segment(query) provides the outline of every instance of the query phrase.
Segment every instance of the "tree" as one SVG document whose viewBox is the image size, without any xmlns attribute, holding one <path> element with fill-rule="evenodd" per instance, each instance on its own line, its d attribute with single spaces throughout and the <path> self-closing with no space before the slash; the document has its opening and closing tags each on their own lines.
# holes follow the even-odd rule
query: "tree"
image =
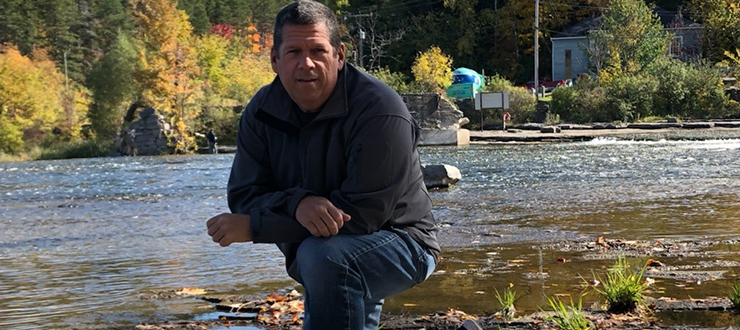
<svg viewBox="0 0 740 330">
<path fill-rule="evenodd" d="M 194 146 L 194 141 L 187 128 L 193 125 L 199 108 L 190 104 L 197 90 L 192 80 L 197 73 L 195 53 L 191 45 L 192 37 L 192 28 L 184 11 L 178 10 L 170 0 L 132 0 L 132 14 L 138 29 L 136 36 L 136 46 L 139 58 L 136 75 L 137 85 L 141 88 L 136 103 L 143 106 L 153 106 L 165 115 L 171 122 L 179 138 L 175 150 L 186 151 Z"/>
<path fill-rule="evenodd" d="M 188 16 L 189 21 L 193 28 L 193 31 L 195 34 L 202 35 L 206 34 L 213 24 L 209 20 L 208 13 L 204 2 L 197 0 L 182 0 L 178 2 L 178 8 L 186 12 Z"/>
<path fill-rule="evenodd" d="M 29 54 L 36 46 L 41 38 L 40 33 L 40 28 L 43 22 L 40 19 L 34 2 L 25 0 L 5 0 L 3 6 L 3 10 L 0 10 L 0 44 L 7 43 L 14 44 L 22 54 Z"/>
<path fill-rule="evenodd" d="M 412 67 L 412 71 L 416 81 L 426 86 L 427 90 L 442 93 L 452 82 L 452 59 L 443 53 L 439 47 L 434 46 L 425 52 L 419 53 Z"/>
<path fill-rule="evenodd" d="M 605 54 L 605 69 L 599 72 L 600 77 L 607 80 L 613 77 L 638 74 L 644 70 L 656 59 L 666 54 L 669 37 L 664 31 L 660 20 L 642 0 L 612 0 L 603 16 L 600 28 L 590 33 L 589 39 L 593 41 L 597 50 L 591 52 L 591 56 L 596 53 Z"/>
<path fill-rule="evenodd" d="M 259 89 L 273 80 L 275 75 L 271 68 L 269 57 L 267 53 L 257 54 L 247 52 L 242 57 L 230 59 L 225 66 L 224 75 L 227 82 L 225 97 L 235 100 L 239 104 L 246 104 Z"/>
<path fill-rule="evenodd" d="M 695 19 L 702 23 L 705 31 L 703 34 L 704 44 L 704 52 L 707 58 L 714 62 L 722 61 L 726 51 L 733 52 L 740 43 L 740 3 L 736 0 L 689 0 L 689 8 Z"/>
<path fill-rule="evenodd" d="M 137 55 L 133 45 L 125 34 L 121 34 L 117 37 L 116 42 L 105 56 L 102 61 L 98 63 L 91 73 L 90 84 L 93 94 L 93 106 L 88 115 L 91 123 L 91 130 L 95 133 L 95 137 L 100 140 L 106 140 L 113 141 L 121 128 L 126 108 L 134 100 L 135 86 L 134 75 L 136 71 Z"/>
<path fill-rule="evenodd" d="M 44 135 L 50 131 L 57 118 L 57 114 L 63 107 L 61 98 L 64 88 L 64 77 L 55 66 L 54 62 L 48 59 L 44 52 L 34 52 L 33 59 L 24 55 L 14 46 L 2 46 L 0 50 L 0 74 L 3 78 L 0 82 L 0 122 L 2 126 L 0 130 L 0 141 L 4 141 L 2 147 L 4 152 L 18 152 L 22 146 L 18 141 L 18 136 L 28 135 L 29 139 L 43 139 Z"/>
<path fill-rule="evenodd" d="M 371 71 L 381 67 L 385 58 L 389 57 L 388 51 L 388 47 L 393 44 L 402 40 L 404 35 L 409 31 L 410 27 L 405 25 L 395 30 L 380 31 L 378 12 L 371 12 L 362 16 L 357 22 L 357 32 L 358 38 L 350 38 L 352 43 L 358 42 L 352 45 L 352 49 L 359 49 L 359 42 L 363 42 L 359 38 L 359 30 L 365 34 L 365 40 L 363 44 L 364 49 L 363 56 L 369 58 L 365 61 L 363 61 L 364 69 Z M 357 62 L 359 64 L 359 58 Z"/>
</svg>

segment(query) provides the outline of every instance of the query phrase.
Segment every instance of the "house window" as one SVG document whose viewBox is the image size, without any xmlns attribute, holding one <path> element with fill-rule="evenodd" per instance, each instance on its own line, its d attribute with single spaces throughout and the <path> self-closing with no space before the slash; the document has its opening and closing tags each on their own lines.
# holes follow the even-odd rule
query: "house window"
<svg viewBox="0 0 740 330">
<path fill-rule="evenodd" d="M 571 79 L 572 77 L 572 59 L 571 50 L 565 50 L 565 79 Z"/>
<path fill-rule="evenodd" d="M 669 53 L 675 57 L 679 57 L 682 53 L 683 45 L 683 36 L 673 36 L 669 49 Z"/>
</svg>

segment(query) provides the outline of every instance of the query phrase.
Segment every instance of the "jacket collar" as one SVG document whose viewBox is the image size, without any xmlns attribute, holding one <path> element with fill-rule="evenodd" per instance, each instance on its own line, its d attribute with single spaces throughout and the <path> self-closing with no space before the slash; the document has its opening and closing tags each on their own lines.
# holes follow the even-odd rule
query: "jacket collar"
<svg viewBox="0 0 740 330">
<path fill-rule="evenodd" d="M 277 75 L 268 88 L 268 93 L 260 105 L 260 109 L 277 118 L 297 125 L 297 119 L 293 114 L 293 108 L 298 107 L 288 94 Z M 346 84 L 348 71 L 356 69 L 346 62 L 344 66 L 338 75 L 337 82 L 333 91 L 320 111 L 315 120 L 345 116 L 348 112 L 347 99 L 347 88 Z"/>
</svg>

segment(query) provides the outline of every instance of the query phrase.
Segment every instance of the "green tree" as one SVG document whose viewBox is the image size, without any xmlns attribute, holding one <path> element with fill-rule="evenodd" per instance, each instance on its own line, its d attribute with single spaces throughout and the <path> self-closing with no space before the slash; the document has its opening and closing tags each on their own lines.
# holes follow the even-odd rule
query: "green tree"
<svg viewBox="0 0 740 330">
<path fill-rule="evenodd" d="M 203 1 L 195 0 L 180 0 L 178 3 L 178 8 L 185 11 L 188 15 L 188 19 L 192 26 L 194 34 L 202 35 L 207 33 L 213 24 L 209 20 L 208 14 L 205 3 Z"/>
<path fill-rule="evenodd" d="M 591 32 L 589 39 L 594 42 L 595 47 L 591 49 L 591 57 L 595 54 L 605 54 L 605 68 L 598 73 L 603 81 L 616 77 L 637 74 L 648 68 L 653 61 L 666 54 L 669 37 L 664 31 L 660 20 L 642 0 L 612 0 L 605 11 L 600 28 Z"/>
<path fill-rule="evenodd" d="M 137 55 L 133 45 L 125 34 L 119 34 L 111 49 L 92 71 L 90 79 L 90 85 L 93 92 L 93 106 L 88 114 L 92 130 L 98 140 L 113 140 L 121 128 L 126 109 L 134 99 L 135 87 L 134 75 L 136 71 Z"/>
<path fill-rule="evenodd" d="M 718 62 L 724 59 L 725 52 L 733 52 L 740 44 L 740 3 L 736 0 L 689 0 L 689 9 L 695 19 L 699 22 L 703 24 L 704 30 L 702 36 L 704 40 L 703 49 L 706 57 L 713 62 Z"/>
<path fill-rule="evenodd" d="M 42 23 L 34 2 L 26 0 L 5 0 L 3 3 L 3 10 L 0 10 L 0 44 L 6 43 L 15 44 L 21 53 L 27 55 L 36 47 L 41 37 L 40 30 Z"/>
</svg>

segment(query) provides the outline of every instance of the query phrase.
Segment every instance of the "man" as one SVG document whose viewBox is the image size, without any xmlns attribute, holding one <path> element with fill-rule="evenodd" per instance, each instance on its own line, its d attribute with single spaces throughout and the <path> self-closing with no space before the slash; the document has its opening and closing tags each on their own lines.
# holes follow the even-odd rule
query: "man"
<svg viewBox="0 0 740 330">
<path fill-rule="evenodd" d="M 228 201 L 232 213 L 219 215 L 208 220 L 208 232 L 214 241 L 225 247 L 235 242 L 276 243 L 285 256 L 288 274 L 303 285 L 305 293 L 304 329 L 377 329 L 384 298 L 403 291 L 425 280 L 434 269 L 440 250 L 436 238 L 436 222 L 431 213 L 431 202 L 423 181 L 417 148 L 420 131 L 399 96 L 385 84 L 345 63 L 345 50 L 340 40 L 336 18 L 329 8 L 317 2 L 303 0 L 286 5 L 277 15 L 271 59 L 272 68 L 278 75 L 271 84 L 262 88 L 248 104 L 240 122 L 236 152 L 228 185 Z"/>
<path fill-rule="evenodd" d="M 216 154 L 217 150 L 216 146 L 217 138 L 213 130 L 211 129 L 210 129 L 206 136 L 207 137 L 209 152 L 211 154 Z"/>
</svg>

